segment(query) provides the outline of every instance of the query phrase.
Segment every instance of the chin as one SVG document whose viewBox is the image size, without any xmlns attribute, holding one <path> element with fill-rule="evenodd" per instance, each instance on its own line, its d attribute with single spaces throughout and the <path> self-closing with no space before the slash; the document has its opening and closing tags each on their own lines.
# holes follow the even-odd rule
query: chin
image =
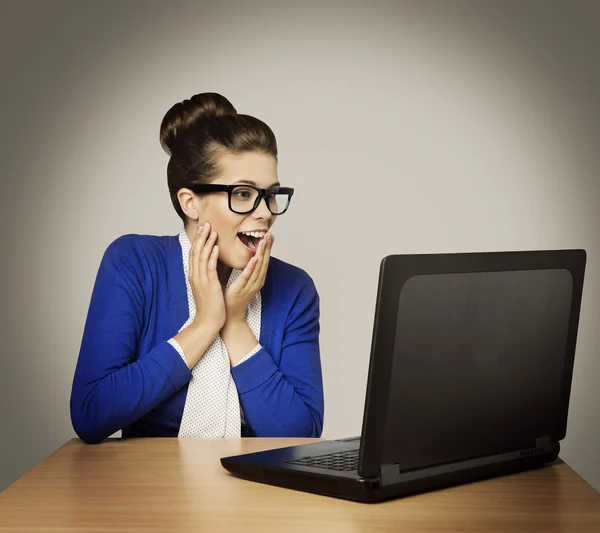
<svg viewBox="0 0 600 533">
<path fill-rule="evenodd" d="M 223 264 L 234 269 L 241 270 L 243 271 L 246 267 L 251 258 L 252 257 L 246 257 L 246 258 L 237 256 L 239 257 L 227 258 L 222 260 Z"/>
</svg>

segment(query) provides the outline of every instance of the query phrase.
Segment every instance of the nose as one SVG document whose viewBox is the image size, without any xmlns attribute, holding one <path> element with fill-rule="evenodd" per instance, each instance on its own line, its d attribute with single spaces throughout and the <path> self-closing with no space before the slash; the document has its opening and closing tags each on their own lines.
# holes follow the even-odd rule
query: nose
<svg viewBox="0 0 600 533">
<path fill-rule="evenodd" d="M 270 220 L 273 216 L 267 206 L 267 201 L 264 197 L 260 200 L 259 204 L 252 214 L 254 218 L 264 220 Z"/>
</svg>

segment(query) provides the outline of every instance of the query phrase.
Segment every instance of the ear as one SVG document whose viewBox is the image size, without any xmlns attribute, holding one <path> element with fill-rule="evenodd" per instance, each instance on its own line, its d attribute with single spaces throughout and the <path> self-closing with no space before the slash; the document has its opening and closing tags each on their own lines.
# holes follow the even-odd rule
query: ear
<svg viewBox="0 0 600 533">
<path fill-rule="evenodd" d="M 177 197 L 181 208 L 183 212 L 190 220 L 195 221 L 199 219 L 198 199 L 193 192 L 189 189 L 185 188 L 181 188 L 177 193 Z"/>
</svg>

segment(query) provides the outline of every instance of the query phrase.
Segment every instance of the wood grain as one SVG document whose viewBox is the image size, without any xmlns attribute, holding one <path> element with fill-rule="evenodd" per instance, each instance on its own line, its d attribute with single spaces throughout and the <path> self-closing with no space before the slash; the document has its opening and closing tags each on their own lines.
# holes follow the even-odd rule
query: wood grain
<svg viewBox="0 0 600 533">
<path fill-rule="evenodd" d="M 219 457 L 308 442 L 315 439 L 157 439 L 111 440 L 91 447 L 74 438 L 0 494 L 0 531 L 13 533 L 30 532 L 170 532 L 296 532 L 307 533 L 330 532 L 511 532 L 600 532 L 600 495 L 564 462 L 539 470 L 375 504 L 363 504 L 269 486 L 237 479 L 220 466 Z"/>
</svg>

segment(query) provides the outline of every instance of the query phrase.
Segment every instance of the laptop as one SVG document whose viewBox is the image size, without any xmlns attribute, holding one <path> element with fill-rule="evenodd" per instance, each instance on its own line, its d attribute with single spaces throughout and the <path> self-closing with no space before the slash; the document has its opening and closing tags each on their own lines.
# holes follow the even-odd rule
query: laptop
<svg viewBox="0 0 600 533">
<path fill-rule="evenodd" d="M 303 444 L 221 458 L 221 465 L 232 474 L 247 480 L 356 501 L 375 502 L 542 467 L 556 461 L 566 427 L 586 259 L 585 250 L 538 250 L 522 251 L 390 255 L 381 260 L 361 436 Z"/>
</svg>

